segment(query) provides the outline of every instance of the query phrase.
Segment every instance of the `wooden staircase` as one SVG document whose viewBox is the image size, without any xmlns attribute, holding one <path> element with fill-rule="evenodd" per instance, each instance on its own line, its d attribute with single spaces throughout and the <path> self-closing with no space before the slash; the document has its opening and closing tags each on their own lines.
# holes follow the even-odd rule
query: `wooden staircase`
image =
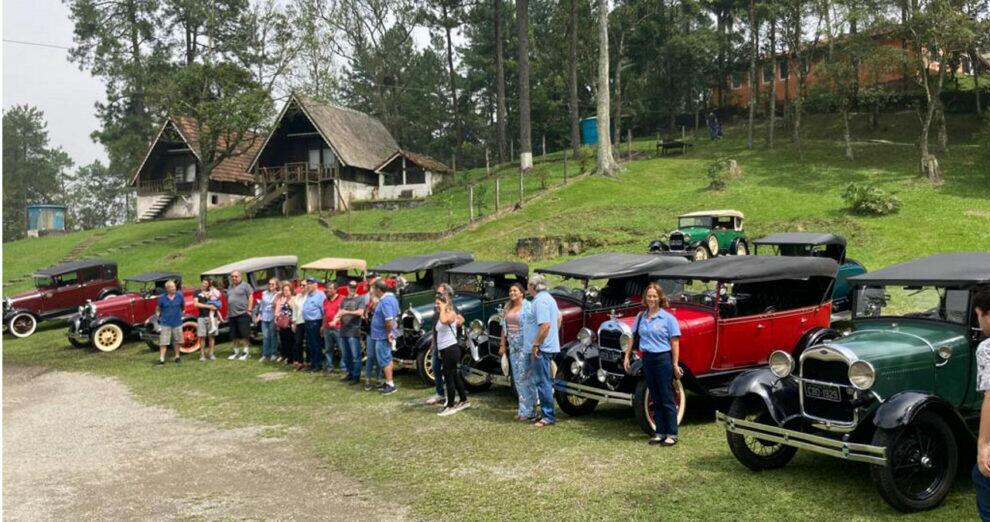
<svg viewBox="0 0 990 522">
<path fill-rule="evenodd" d="M 267 186 L 265 191 L 248 202 L 245 208 L 246 217 L 253 218 L 265 214 L 277 209 L 280 204 L 286 199 L 289 191 L 289 185 L 284 183 Z"/>
<path fill-rule="evenodd" d="M 171 194 L 164 194 L 156 196 L 151 206 L 147 209 L 138 217 L 137 222 L 143 222 L 153 220 L 159 218 L 178 196 Z"/>
</svg>

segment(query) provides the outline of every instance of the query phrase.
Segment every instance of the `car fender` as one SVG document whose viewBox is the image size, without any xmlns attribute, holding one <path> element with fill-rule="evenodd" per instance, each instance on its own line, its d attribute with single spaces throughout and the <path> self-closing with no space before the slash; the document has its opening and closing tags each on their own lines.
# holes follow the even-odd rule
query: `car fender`
<svg viewBox="0 0 990 522">
<path fill-rule="evenodd" d="M 413 346 L 413 354 L 417 354 L 428 349 L 432 342 L 432 336 L 427 332 L 421 332 L 412 344 Z"/>
<path fill-rule="evenodd" d="M 905 391 L 896 394 L 887 399 L 879 406 L 873 416 L 874 425 L 882 429 L 894 429 L 908 425 L 923 411 L 933 410 L 949 423 L 958 438 L 962 433 L 969 433 L 969 438 L 973 434 L 966 428 L 966 424 L 952 405 L 939 397 L 923 391 Z"/>
<path fill-rule="evenodd" d="M 747 252 L 749 248 L 749 244 L 746 239 L 746 237 L 738 236 L 731 241 L 729 252 L 730 251 L 734 256 L 738 249 L 737 247 L 741 243 L 747 245 Z"/>
<path fill-rule="evenodd" d="M 105 288 L 100 291 L 97 295 L 97 299 L 95 300 L 100 300 L 104 299 L 110 295 L 122 295 L 122 289 L 118 287 L 113 287 L 111 288 Z"/>
<path fill-rule="evenodd" d="M 769 369 L 763 368 L 742 373 L 732 381 L 727 392 L 729 397 L 739 398 L 752 395 L 758 396 L 764 403 L 775 422 L 779 425 L 783 425 L 793 418 L 800 416 L 799 392 L 796 382 L 790 378 L 781 379 L 772 373 Z"/>
<path fill-rule="evenodd" d="M 37 321 L 38 317 L 36 314 L 29 310 L 13 308 L 6 312 L 3 316 L 3 320 L 4 326 L 11 319 L 15 316 L 22 313 L 26 313 L 35 317 Z"/>
<path fill-rule="evenodd" d="M 839 332 L 831 328 L 819 327 L 814 327 L 805 332 L 796 344 L 791 355 L 796 361 L 803 351 L 809 347 L 825 342 L 827 340 L 835 339 L 841 336 Z"/>
<path fill-rule="evenodd" d="M 586 347 L 578 341 L 572 341 L 562 346 L 560 352 L 555 358 L 559 364 L 563 361 L 569 359 L 578 359 L 578 353 L 580 353 L 582 359 L 586 359 L 598 356 L 598 352 L 597 345 L 593 344 Z"/>
<path fill-rule="evenodd" d="M 105 316 L 96 318 L 90 321 L 89 328 L 89 332 L 92 334 L 98 328 L 106 324 L 111 323 L 116 324 L 121 327 L 125 335 L 129 333 L 132 327 L 129 323 L 115 316 Z"/>
</svg>

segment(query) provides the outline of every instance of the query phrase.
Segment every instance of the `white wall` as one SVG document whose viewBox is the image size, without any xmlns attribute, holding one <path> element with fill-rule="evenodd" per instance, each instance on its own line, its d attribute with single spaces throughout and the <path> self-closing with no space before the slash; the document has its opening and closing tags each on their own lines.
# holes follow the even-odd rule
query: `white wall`
<svg viewBox="0 0 990 522">
<path fill-rule="evenodd" d="M 199 192 L 190 194 L 179 195 L 170 205 L 162 215 L 161 218 L 182 218 L 197 217 L 199 208 Z M 212 204 L 208 204 L 208 208 L 212 208 L 231 205 L 243 200 L 246 196 L 233 194 L 210 192 L 209 195 L 211 201 L 213 196 L 217 196 L 218 202 L 216 205 Z M 137 196 L 137 216 L 140 218 L 148 208 L 154 205 L 159 196 Z"/>
</svg>

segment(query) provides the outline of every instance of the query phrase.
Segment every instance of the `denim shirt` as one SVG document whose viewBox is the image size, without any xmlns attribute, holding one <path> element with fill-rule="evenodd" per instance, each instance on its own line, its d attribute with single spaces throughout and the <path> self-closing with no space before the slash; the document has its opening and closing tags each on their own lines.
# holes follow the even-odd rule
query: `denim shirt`
<svg viewBox="0 0 990 522">
<path fill-rule="evenodd" d="M 274 310 L 273 305 L 275 298 L 278 294 L 278 292 L 273 292 L 266 290 L 262 294 L 260 308 L 260 319 L 267 322 L 274 321 Z"/>
<path fill-rule="evenodd" d="M 324 304 L 326 297 L 324 293 L 318 290 L 316 290 L 306 295 L 303 307 L 303 319 L 306 321 L 322 321 Z"/>
<path fill-rule="evenodd" d="M 514 335 L 509 333 L 504 315 L 500 320 L 501 329 L 505 334 L 507 346 L 512 352 L 530 349 L 531 345 L 531 341 L 528 345 L 524 343 L 525 338 L 524 333 L 526 313 L 532 314 L 532 304 L 529 300 L 523 299 L 521 308 L 519 314 L 519 332 Z"/>
</svg>

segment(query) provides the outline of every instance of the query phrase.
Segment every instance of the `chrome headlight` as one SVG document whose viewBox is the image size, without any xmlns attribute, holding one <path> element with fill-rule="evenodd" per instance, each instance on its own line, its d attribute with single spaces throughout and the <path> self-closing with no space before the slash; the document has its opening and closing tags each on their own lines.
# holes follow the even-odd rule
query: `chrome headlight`
<svg viewBox="0 0 990 522">
<path fill-rule="evenodd" d="M 3 311 L 6 312 L 12 308 L 12 303 L 10 298 L 8 297 L 4 297 L 2 303 Z"/>
<path fill-rule="evenodd" d="M 480 319 L 475 319 L 471 321 L 469 327 L 470 331 L 470 335 L 476 338 L 484 334 L 484 325 Z"/>
<path fill-rule="evenodd" d="M 769 358 L 769 367 L 771 371 L 776 377 L 781 378 L 787 377 L 793 372 L 794 366 L 794 361 L 792 357 L 789 353 L 778 350 L 773 352 L 772 352 Z"/>
<path fill-rule="evenodd" d="M 405 315 L 411 318 L 411 323 L 413 330 L 417 331 L 421 330 L 422 324 L 422 318 L 420 313 L 410 307 L 405 313 Z"/>
<path fill-rule="evenodd" d="M 619 342 L 620 348 L 624 351 L 628 351 L 632 347 L 633 341 L 633 336 L 629 333 L 623 332 L 619 338 Z"/>
<path fill-rule="evenodd" d="M 580 376 L 584 365 L 583 361 L 578 360 L 574 360 L 570 366 L 571 376 Z"/>
<path fill-rule="evenodd" d="M 584 327 L 578 332 L 577 339 L 582 345 L 586 347 L 591 345 L 594 339 L 594 333 L 588 328 Z"/>
<path fill-rule="evenodd" d="M 859 360 L 851 364 L 848 371 L 848 377 L 851 385 L 856 389 L 865 391 L 871 388 L 875 380 L 875 371 L 872 365 L 868 361 Z"/>
</svg>

